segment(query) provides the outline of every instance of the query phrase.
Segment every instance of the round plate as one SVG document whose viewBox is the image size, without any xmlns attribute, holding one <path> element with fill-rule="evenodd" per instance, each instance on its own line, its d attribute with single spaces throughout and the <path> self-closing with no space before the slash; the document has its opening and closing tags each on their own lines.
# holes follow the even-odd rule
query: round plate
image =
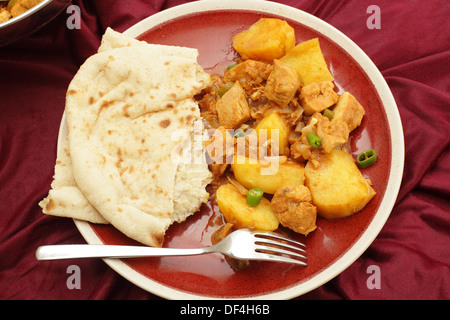
<svg viewBox="0 0 450 320">
<path fill-rule="evenodd" d="M 194 2 L 172 8 L 151 16 L 127 30 L 125 34 L 152 43 L 193 47 L 199 50 L 199 63 L 208 73 L 221 72 L 236 56 L 232 46 L 232 36 L 245 29 L 262 17 L 274 17 L 286 20 L 295 30 L 298 42 L 318 37 L 325 58 L 335 78 L 335 83 L 340 92 L 350 91 L 365 108 L 366 114 L 360 127 L 351 133 L 350 144 L 352 156 L 371 147 L 377 151 L 378 159 L 376 164 L 362 171 L 363 175 L 371 180 L 377 194 L 363 210 L 348 218 L 332 221 L 318 218 L 317 229 L 306 237 L 284 230 L 291 236 L 307 244 L 308 266 L 304 267 L 272 262 L 253 262 L 245 269 L 236 271 L 229 266 L 222 255 L 210 254 L 202 256 L 125 259 L 105 259 L 106 263 L 129 281 L 150 292 L 167 299 L 288 299 L 299 296 L 320 286 L 338 275 L 357 259 L 369 246 L 379 233 L 389 216 L 395 202 L 401 182 L 404 160 L 404 144 L 401 120 L 393 97 L 384 79 L 376 67 L 360 48 L 335 28 L 311 15 L 294 8 L 267 1 L 206 1 Z M 218 228 L 221 216 L 214 204 L 203 205 L 200 211 L 181 224 L 172 225 L 167 232 L 164 247 L 198 247 L 210 245 L 211 234 Z M 97 225 L 75 220 L 76 225 L 89 244 L 138 244 L 109 225 Z M 66 134 L 63 120 L 60 135 Z"/>
</svg>

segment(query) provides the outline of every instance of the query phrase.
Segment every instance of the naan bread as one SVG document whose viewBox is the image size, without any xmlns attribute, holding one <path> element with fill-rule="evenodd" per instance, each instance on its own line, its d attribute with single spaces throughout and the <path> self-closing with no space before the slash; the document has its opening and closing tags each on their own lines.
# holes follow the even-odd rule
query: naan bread
<svg viewBox="0 0 450 320">
<path fill-rule="evenodd" d="M 77 185 L 73 176 L 71 159 L 68 147 L 68 139 L 66 135 L 62 141 L 61 146 L 58 150 L 54 176 L 48 196 L 39 203 L 45 214 L 82 220 L 102 224 L 107 224 L 108 222 L 88 201 Z"/>
<path fill-rule="evenodd" d="M 69 86 L 66 99 L 66 119 L 69 132 L 65 154 L 59 154 L 51 190 L 48 197 L 39 203 L 45 213 L 82 219 L 99 223 L 109 222 L 129 237 L 150 246 L 162 246 L 166 229 L 175 221 L 180 222 L 198 210 L 201 204 L 207 201 L 209 195 L 205 189 L 211 178 L 206 162 L 196 163 L 179 163 L 177 155 L 191 145 L 195 120 L 200 120 L 200 111 L 192 97 L 210 84 L 210 78 L 196 62 L 198 53 L 195 49 L 146 44 L 108 29 L 104 36 L 98 53 L 84 63 Z M 61 210 L 72 206 L 78 210 Z"/>
</svg>

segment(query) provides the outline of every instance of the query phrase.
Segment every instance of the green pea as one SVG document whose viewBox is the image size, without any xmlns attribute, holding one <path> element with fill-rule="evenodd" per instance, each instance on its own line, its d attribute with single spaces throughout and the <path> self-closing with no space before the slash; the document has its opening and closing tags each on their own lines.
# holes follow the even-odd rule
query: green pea
<svg viewBox="0 0 450 320">
<path fill-rule="evenodd" d="M 323 115 L 329 119 L 330 120 L 332 120 L 334 116 L 334 112 L 333 111 L 329 109 L 325 109 L 323 112 Z"/>
</svg>

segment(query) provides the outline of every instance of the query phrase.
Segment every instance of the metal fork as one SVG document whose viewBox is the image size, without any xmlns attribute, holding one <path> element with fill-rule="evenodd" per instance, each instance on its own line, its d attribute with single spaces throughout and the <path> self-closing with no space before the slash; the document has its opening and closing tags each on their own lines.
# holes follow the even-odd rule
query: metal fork
<svg viewBox="0 0 450 320">
<path fill-rule="evenodd" d="M 306 266 L 305 245 L 297 241 L 284 237 L 272 232 L 263 232 L 247 229 L 239 229 L 226 236 L 223 240 L 216 244 L 205 248 L 184 249 L 172 248 L 159 248 L 143 246 L 103 245 L 78 244 L 64 245 L 47 245 L 39 247 L 36 252 L 36 258 L 39 260 L 52 260 L 78 258 L 126 258 L 156 256 L 174 256 L 197 255 L 211 253 L 220 253 L 234 258 L 248 260 L 258 260 L 291 263 Z"/>
</svg>

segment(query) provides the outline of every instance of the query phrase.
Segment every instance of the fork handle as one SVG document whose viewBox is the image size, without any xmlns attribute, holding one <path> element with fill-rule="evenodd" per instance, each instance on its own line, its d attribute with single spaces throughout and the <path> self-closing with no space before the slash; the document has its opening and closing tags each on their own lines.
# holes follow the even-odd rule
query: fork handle
<svg viewBox="0 0 450 320">
<path fill-rule="evenodd" d="M 208 248 L 188 249 L 166 248 L 161 248 L 141 246 L 107 245 L 72 244 L 71 244 L 69 245 L 50 245 L 40 246 L 36 251 L 36 257 L 38 261 L 47 260 L 53 260 L 79 258 L 125 258 L 159 256 L 175 256 L 196 255 L 213 252 L 213 251 Z"/>
</svg>

